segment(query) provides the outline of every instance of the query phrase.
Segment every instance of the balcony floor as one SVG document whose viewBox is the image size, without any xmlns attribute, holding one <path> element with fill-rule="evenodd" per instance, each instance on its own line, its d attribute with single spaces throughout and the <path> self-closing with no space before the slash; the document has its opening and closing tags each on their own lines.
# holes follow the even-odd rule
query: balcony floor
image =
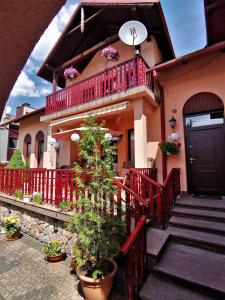
<svg viewBox="0 0 225 300">
<path fill-rule="evenodd" d="M 118 103 L 125 100 L 132 100 L 140 98 L 144 98 L 148 100 L 152 106 L 157 107 L 159 103 L 157 103 L 153 92 L 145 85 L 141 85 L 141 86 L 131 88 L 125 91 L 121 92 L 105 97 L 79 105 L 57 112 L 47 115 L 41 117 L 41 121 L 44 122 L 49 122 L 54 119 L 58 119 L 64 117 L 72 115 L 79 113 L 90 111 L 94 109 L 106 106 L 112 104 Z"/>
</svg>

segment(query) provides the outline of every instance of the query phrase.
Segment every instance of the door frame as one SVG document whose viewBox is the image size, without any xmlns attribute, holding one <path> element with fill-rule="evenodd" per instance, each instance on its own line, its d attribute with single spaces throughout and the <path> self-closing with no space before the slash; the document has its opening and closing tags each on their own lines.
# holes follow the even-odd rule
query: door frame
<svg viewBox="0 0 225 300">
<path fill-rule="evenodd" d="M 186 168 L 187 186 L 187 190 L 189 194 L 193 193 L 192 187 L 191 185 L 191 181 L 190 176 L 191 178 L 190 163 L 190 158 L 188 146 L 189 142 L 188 133 L 188 129 L 185 125 L 185 118 L 189 116 L 193 116 L 202 115 L 213 112 L 216 112 L 214 111 L 204 111 L 206 112 L 188 114 L 184 115 L 183 116 L 184 135 L 185 147 L 185 154 Z M 212 129 L 218 127 L 222 127 L 223 132 L 223 136 L 224 140 L 223 139 L 224 147 L 225 149 L 225 121 L 224 110 L 223 112 L 223 123 L 219 124 L 208 125 L 196 127 L 193 127 L 192 130 L 203 130 Z M 225 155 L 225 150 L 224 152 L 224 157 Z M 225 157 L 224 160 L 225 162 Z"/>
</svg>

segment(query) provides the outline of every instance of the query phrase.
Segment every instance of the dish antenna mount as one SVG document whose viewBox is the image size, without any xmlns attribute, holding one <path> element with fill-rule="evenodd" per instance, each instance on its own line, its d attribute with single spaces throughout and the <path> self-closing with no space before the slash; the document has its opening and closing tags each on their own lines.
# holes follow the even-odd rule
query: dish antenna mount
<svg viewBox="0 0 225 300">
<path fill-rule="evenodd" d="M 127 22 L 122 25 L 119 31 L 119 36 L 121 41 L 128 45 L 133 46 L 137 46 L 141 44 L 146 40 L 148 33 L 146 28 L 142 23 L 138 21 L 133 20 Z"/>
</svg>

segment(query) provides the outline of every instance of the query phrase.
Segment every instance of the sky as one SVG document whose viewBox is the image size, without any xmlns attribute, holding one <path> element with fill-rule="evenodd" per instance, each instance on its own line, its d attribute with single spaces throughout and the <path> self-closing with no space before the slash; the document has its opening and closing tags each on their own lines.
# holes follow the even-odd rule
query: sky
<svg viewBox="0 0 225 300">
<path fill-rule="evenodd" d="M 77 6 L 79 1 L 73 0 L 67 0 L 65 4 L 50 24 L 36 45 L 28 59 L 26 64 L 18 78 L 6 104 L 12 108 L 12 113 L 15 113 L 15 107 L 25 102 L 30 103 L 32 107 L 38 108 L 45 105 L 45 97 L 51 93 L 51 84 L 37 76 L 36 73 L 39 68 L 56 42 Z M 197 50 L 205 47 L 206 43 L 205 22 L 203 0 L 161 0 L 163 10 L 166 20 L 172 42 L 176 56 L 180 56 Z"/>
</svg>

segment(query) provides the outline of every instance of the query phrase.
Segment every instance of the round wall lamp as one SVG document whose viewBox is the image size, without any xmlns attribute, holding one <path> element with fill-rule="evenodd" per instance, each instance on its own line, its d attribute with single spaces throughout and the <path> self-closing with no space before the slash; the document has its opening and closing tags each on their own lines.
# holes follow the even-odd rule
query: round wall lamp
<svg viewBox="0 0 225 300">
<path fill-rule="evenodd" d="M 51 137 L 48 137 L 48 141 L 50 145 L 54 145 L 56 143 L 56 139 Z"/>
<path fill-rule="evenodd" d="M 80 140 L 80 138 L 79 134 L 75 133 L 74 132 L 71 136 L 71 140 L 74 142 L 76 142 Z"/>
</svg>

